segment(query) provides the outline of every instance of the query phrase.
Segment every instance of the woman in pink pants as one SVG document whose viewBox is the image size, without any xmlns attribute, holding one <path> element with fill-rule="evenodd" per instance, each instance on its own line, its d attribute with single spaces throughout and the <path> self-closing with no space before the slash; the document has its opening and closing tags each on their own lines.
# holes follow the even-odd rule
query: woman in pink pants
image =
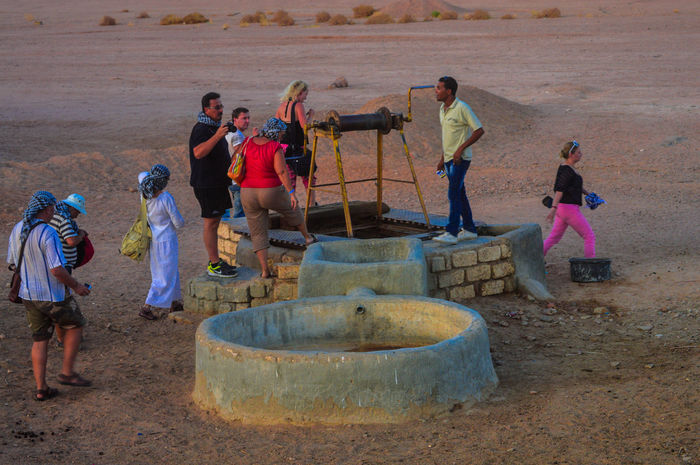
<svg viewBox="0 0 700 465">
<path fill-rule="evenodd" d="M 575 164 L 582 159 L 583 154 L 579 145 L 576 141 L 566 142 L 559 155 L 566 160 L 558 169 L 554 188 L 555 194 L 547 220 L 554 223 L 550 234 L 543 242 L 544 256 L 556 244 L 561 240 L 568 226 L 572 227 L 584 240 L 584 252 L 586 258 L 595 258 L 595 234 L 580 210 L 582 203 L 582 195 L 588 195 L 587 191 L 583 189 L 583 179 L 575 170 Z"/>
</svg>

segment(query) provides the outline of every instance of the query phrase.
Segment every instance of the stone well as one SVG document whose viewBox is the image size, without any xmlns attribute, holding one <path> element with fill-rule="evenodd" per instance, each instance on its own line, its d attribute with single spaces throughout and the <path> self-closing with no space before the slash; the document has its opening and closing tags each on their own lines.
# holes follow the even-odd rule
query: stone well
<svg viewBox="0 0 700 465">
<path fill-rule="evenodd" d="M 454 303 L 418 296 L 363 296 L 318 297 L 277 303 L 211 317 L 202 323 L 196 333 L 196 377 L 194 399 L 201 408 L 213 410 L 226 419 L 258 424 L 295 423 L 304 424 L 395 423 L 442 414 L 460 405 L 468 406 L 482 399 L 496 387 L 498 381 L 490 357 L 486 323 L 475 311 Z"/>
<path fill-rule="evenodd" d="M 363 235 L 379 234 L 383 237 L 399 235 L 406 239 L 419 240 L 422 244 L 422 252 L 427 268 L 427 296 L 463 303 L 474 297 L 496 295 L 517 290 L 541 300 L 553 299 L 545 286 L 545 279 L 541 228 L 536 224 L 507 224 L 495 225 L 477 224 L 479 238 L 449 246 L 429 240 L 437 231 L 426 231 L 418 213 L 386 207 L 381 221 L 377 221 L 374 203 L 371 209 L 359 202 L 352 205 L 353 223 Z M 250 242 L 245 218 L 222 221 L 218 230 L 220 255 L 229 262 L 243 266 L 238 278 L 233 280 L 210 277 L 205 273 L 190 280 L 185 289 L 184 303 L 187 310 L 208 315 L 244 309 L 274 302 L 296 299 L 299 295 L 299 281 L 300 267 L 305 254 L 302 236 L 297 231 L 282 230 L 279 219 L 273 216 L 271 220 L 269 260 L 277 273 L 276 279 L 255 279 L 258 264 Z M 337 218 L 324 216 L 323 220 L 309 225 L 310 229 L 326 227 L 325 232 L 345 231 L 341 211 Z M 316 231 L 323 247 L 349 239 Z M 447 221 L 445 217 L 430 215 L 431 224 L 439 229 Z M 317 291 L 309 291 L 309 295 L 318 295 Z M 361 241 L 371 241 L 375 239 L 367 238 Z"/>
<path fill-rule="evenodd" d="M 340 241 L 313 244 L 307 249 L 299 269 L 298 290 L 298 297 L 311 297 L 327 295 L 331 289 L 333 294 L 344 295 L 354 288 L 369 288 L 377 294 L 412 295 L 427 295 L 427 270 L 421 241 L 415 238 L 391 238 L 389 239 L 372 239 Z"/>
</svg>

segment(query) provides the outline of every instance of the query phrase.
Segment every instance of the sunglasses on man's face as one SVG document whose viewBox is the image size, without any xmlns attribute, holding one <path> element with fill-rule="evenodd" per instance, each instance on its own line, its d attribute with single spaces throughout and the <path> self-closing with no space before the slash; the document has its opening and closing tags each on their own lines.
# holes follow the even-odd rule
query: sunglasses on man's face
<svg viewBox="0 0 700 465">
<path fill-rule="evenodd" d="M 211 109 L 217 110 L 221 110 L 223 109 L 223 105 L 221 103 L 220 105 L 212 106 L 208 107 Z"/>
</svg>

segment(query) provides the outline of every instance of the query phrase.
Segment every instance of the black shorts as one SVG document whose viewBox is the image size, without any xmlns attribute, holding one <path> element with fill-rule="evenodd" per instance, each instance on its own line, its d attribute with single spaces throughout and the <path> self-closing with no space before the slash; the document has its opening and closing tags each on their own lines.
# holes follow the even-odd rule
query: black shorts
<svg viewBox="0 0 700 465">
<path fill-rule="evenodd" d="M 220 217 L 224 214 L 226 210 L 232 208 L 232 203 L 228 187 L 228 186 L 224 187 L 208 188 L 193 188 L 195 196 L 200 204 L 201 210 L 201 217 L 206 218 L 215 218 Z"/>
</svg>

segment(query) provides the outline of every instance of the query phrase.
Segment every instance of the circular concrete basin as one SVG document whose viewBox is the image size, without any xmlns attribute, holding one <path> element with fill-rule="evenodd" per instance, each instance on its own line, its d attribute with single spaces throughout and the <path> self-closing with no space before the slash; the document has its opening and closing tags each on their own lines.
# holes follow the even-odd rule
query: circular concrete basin
<svg viewBox="0 0 700 465">
<path fill-rule="evenodd" d="M 226 419 L 256 424 L 290 423 L 393 423 L 434 416 L 451 410 L 457 405 L 470 405 L 485 398 L 495 387 L 498 381 L 491 360 L 486 325 L 479 313 L 455 303 L 418 296 L 334 296 L 300 299 L 214 316 L 202 322 L 196 333 L 196 380 L 193 396 L 199 406 L 216 412 Z"/>
</svg>

